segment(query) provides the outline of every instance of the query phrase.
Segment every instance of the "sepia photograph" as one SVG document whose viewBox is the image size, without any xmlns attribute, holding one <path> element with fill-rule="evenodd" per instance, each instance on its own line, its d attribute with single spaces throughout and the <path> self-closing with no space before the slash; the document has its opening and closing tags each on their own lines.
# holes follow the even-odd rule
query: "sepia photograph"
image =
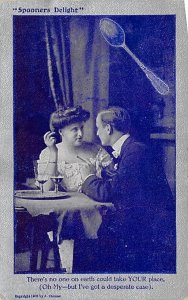
<svg viewBox="0 0 188 300">
<path fill-rule="evenodd" d="M 177 274 L 176 249 L 176 76 L 176 16 L 172 14 L 153 15 L 51 15 L 13 15 L 13 68 L 14 190 L 14 274 L 131 274 L 137 273 L 154 274 Z"/>
</svg>

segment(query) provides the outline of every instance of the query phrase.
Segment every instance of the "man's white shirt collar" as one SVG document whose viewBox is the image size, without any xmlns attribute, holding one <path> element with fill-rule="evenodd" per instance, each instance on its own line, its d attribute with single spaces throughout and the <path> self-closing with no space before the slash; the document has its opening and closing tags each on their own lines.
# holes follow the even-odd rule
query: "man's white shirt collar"
<svg viewBox="0 0 188 300">
<path fill-rule="evenodd" d="M 113 146 L 112 144 L 112 147 L 114 151 L 113 150 L 112 154 L 115 158 L 119 157 L 123 143 L 127 140 L 130 135 L 131 134 L 126 134 L 122 136 L 120 136 L 122 137 L 118 139 L 114 144 Z"/>
</svg>

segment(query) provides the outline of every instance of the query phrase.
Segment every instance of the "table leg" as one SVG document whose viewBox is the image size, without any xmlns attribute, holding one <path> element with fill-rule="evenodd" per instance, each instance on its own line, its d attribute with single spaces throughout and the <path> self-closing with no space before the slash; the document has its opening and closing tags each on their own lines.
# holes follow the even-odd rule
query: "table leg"
<svg viewBox="0 0 188 300">
<path fill-rule="evenodd" d="M 61 260 L 61 264 L 64 271 L 65 269 L 67 273 L 72 273 L 73 263 L 73 258 L 74 244 L 74 240 L 72 239 L 68 240 L 63 240 L 59 246 L 59 251 Z"/>
<path fill-rule="evenodd" d="M 34 272 L 37 270 L 37 264 L 38 254 L 38 250 L 35 243 L 35 228 L 33 224 L 30 226 L 32 226 L 31 231 L 31 248 L 30 252 L 31 250 L 30 259 L 30 269 L 33 273 Z"/>
<path fill-rule="evenodd" d="M 58 244 L 57 232 L 57 228 L 54 228 L 53 233 L 53 244 L 54 260 L 55 268 L 56 270 L 60 270 L 60 256 Z"/>
</svg>

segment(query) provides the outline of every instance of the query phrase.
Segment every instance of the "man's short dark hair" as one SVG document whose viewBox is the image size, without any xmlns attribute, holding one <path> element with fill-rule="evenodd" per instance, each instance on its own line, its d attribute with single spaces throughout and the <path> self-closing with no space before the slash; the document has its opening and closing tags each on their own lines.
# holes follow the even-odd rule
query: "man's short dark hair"
<svg viewBox="0 0 188 300">
<path fill-rule="evenodd" d="M 131 123 L 130 116 L 127 110 L 123 108 L 119 107 L 109 107 L 109 108 L 100 112 L 99 115 L 103 124 L 106 125 L 108 124 L 118 131 L 123 132 L 124 134 L 129 132 Z"/>
</svg>

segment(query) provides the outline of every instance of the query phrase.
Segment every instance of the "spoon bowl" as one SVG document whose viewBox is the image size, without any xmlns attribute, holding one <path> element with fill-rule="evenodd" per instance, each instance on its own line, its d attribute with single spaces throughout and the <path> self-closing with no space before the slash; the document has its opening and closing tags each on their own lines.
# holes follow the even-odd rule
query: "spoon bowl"
<svg viewBox="0 0 188 300">
<path fill-rule="evenodd" d="M 99 25 L 102 36 L 103 36 L 107 43 L 114 47 L 122 47 L 132 58 L 142 70 L 150 81 L 155 90 L 162 95 L 167 95 L 169 92 L 169 88 L 167 84 L 156 75 L 142 63 L 128 47 L 125 43 L 125 33 L 122 27 L 117 23 L 109 18 L 104 18 L 100 20 L 100 24 Z"/>
<path fill-rule="evenodd" d="M 122 47 L 125 43 L 125 34 L 123 29 L 119 24 L 112 20 L 108 18 L 104 18 L 100 20 L 100 24 L 99 24 L 101 32 L 104 38 L 111 46 L 116 47 Z"/>
</svg>

